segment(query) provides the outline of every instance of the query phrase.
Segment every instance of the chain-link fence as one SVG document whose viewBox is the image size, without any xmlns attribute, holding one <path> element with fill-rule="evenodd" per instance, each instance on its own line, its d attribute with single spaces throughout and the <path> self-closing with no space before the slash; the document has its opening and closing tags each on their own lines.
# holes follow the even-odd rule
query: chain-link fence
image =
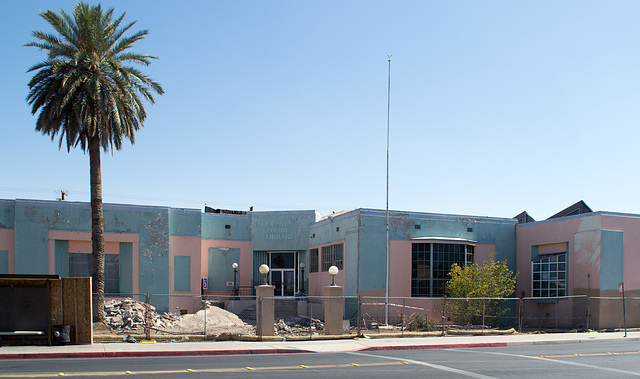
<svg viewBox="0 0 640 379">
<path fill-rule="evenodd" d="M 443 298 L 373 297 L 343 297 L 344 304 L 343 333 L 356 335 L 378 333 L 394 333 L 398 336 L 409 335 L 413 332 L 433 332 L 432 334 L 454 334 L 461 330 L 481 334 L 492 330 L 506 330 L 513 329 L 524 332 L 539 330 L 551 331 L 555 330 L 616 329 L 640 326 L 640 297 L 591 297 L 579 295 L 555 298 Z M 147 334 L 183 336 L 197 335 L 208 336 L 252 335 L 260 337 L 264 332 L 256 329 L 261 312 L 269 311 L 262 306 L 262 300 L 271 300 L 275 335 L 285 337 L 312 337 L 324 334 L 324 305 L 327 298 L 322 296 L 258 298 L 248 295 L 196 295 L 130 294 L 128 298 L 106 296 L 105 307 L 106 323 L 115 333 L 130 334 Z"/>
</svg>

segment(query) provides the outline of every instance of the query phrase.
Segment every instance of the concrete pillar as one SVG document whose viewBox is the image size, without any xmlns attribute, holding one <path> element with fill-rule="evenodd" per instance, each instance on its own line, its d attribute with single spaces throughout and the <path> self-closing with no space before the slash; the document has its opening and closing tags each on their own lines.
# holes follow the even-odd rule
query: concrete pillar
<svg viewBox="0 0 640 379">
<path fill-rule="evenodd" d="M 325 299 L 324 302 L 324 307 L 325 335 L 343 335 L 344 304 L 344 287 L 340 286 L 327 286 L 324 290 Z"/>
<path fill-rule="evenodd" d="M 270 285 L 261 285 L 255 287 L 256 291 L 256 331 L 258 336 L 271 336 L 275 335 L 274 330 L 275 317 L 274 315 L 275 311 L 274 306 L 274 291 L 275 287 Z"/>
</svg>

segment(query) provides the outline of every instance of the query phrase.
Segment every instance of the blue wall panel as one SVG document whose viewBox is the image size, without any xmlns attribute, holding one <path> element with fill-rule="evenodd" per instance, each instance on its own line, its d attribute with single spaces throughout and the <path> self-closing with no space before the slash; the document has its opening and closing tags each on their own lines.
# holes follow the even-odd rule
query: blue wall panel
<svg viewBox="0 0 640 379">
<path fill-rule="evenodd" d="M 251 241 L 251 216 L 247 215 L 234 215 L 226 214 L 204 213 L 202 215 L 202 238 L 212 240 L 223 240 L 246 241 Z"/>
<path fill-rule="evenodd" d="M 69 260 L 68 253 L 69 255 L 68 245 L 69 245 L 67 240 L 57 240 L 54 242 L 55 270 L 55 274 L 59 275 L 62 277 L 69 277 Z"/>
<path fill-rule="evenodd" d="M 174 256 L 174 291 L 191 291 L 190 283 L 191 285 L 191 265 L 190 256 Z"/>
<path fill-rule="evenodd" d="M 11 200 L 0 200 L 0 229 L 14 229 L 15 213 L 15 201 Z"/>
<path fill-rule="evenodd" d="M 169 234 L 172 236 L 201 236 L 201 226 L 202 214 L 199 210 L 193 209 L 169 209 Z"/>
<path fill-rule="evenodd" d="M 208 273 L 209 291 L 230 291 L 233 287 L 227 286 L 227 282 L 233 282 L 233 273 L 232 264 L 240 262 L 240 249 L 236 248 L 209 248 L 208 253 Z M 238 276 L 243 267 L 238 267 Z"/>
<path fill-rule="evenodd" d="M 259 250 L 278 251 L 276 250 L 296 251 L 307 250 L 309 245 L 309 226 L 315 222 L 316 216 L 315 211 L 297 211 L 293 212 L 258 212 L 252 213 L 251 228 L 252 250 Z"/>
<path fill-rule="evenodd" d="M 618 289 L 618 283 L 623 281 L 623 270 L 624 262 L 623 241 L 624 233 L 620 231 L 601 230 L 601 245 L 600 266 L 601 270 L 600 275 L 600 289 L 605 290 Z"/>
<path fill-rule="evenodd" d="M 1 251 L 0 252 L 0 274 L 8 274 L 9 272 L 8 251 L 4 250 L 3 250 Z"/>
</svg>

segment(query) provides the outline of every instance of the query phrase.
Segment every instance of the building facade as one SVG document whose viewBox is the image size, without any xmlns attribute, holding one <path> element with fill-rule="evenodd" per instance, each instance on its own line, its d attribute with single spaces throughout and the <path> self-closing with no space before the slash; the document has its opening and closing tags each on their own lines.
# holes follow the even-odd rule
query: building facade
<svg viewBox="0 0 640 379">
<path fill-rule="evenodd" d="M 104 204 L 106 253 L 105 266 L 105 292 L 112 297 L 150 294 L 152 303 L 161 311 L 181 309 L 195 311 L 202 305 L 198 295 L 254 294 L 253 287 L 263 282 L 257 267 L 265 263 L 271 268 L 268 278 L 278 297 L 293 297 L 304 295 L 321 296 L 331 279 L 327 272 L 332 264 L 341 269 L 335 281 L 344 286 L 346 296 L 396 297 L 439 300 L 451 265 L 485 261 L 493 251 L 498 261 L 506 260 L 510 269 L 519 272 L 516 294 L 537 300 L 527 303 L 525 312 L 533 317 L 549 314 L 549 308 L 574 316 L 578 311 L 574 301 L 558 298 L 579 294 L 600 295 L 617 293 L 618 283 L 624 282 L 630 294 L 636 293 L 640 285 L 631 272 L 637 263 L 640 244 L 640 216 L 598 212 L 594 213 L 583 203 L 579 211 L 538 222 L 529 217 L 497 218 L 391 211 L 389 217 L 389 280 L 386 294 L 386 211 L 371 209 L 358 209 L 322 217 L 315 211 L 242 212 L 207 209 L 201 210 L 146 206 Z M 61 276 L 88 276 L 91 272 L 91 212 L 89 203 L 31 200 L 0 200 L 0 274 L 57 274 Z M 602 302 L 592 304 L 592 327 L 609 327 L 618 321 Z"/>
</svg>

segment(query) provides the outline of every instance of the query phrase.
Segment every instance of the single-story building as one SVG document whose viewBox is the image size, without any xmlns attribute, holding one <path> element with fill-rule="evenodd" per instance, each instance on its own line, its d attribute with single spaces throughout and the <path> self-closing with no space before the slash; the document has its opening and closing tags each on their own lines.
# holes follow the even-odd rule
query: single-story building
<svg viewBox="0 0 640 379">
<path fill-rule="evenodd" d="M 278 297 L 321 296 L 331 279 L 327 272 L 332 264 L 341 269 L 335 280 L 345 288 L 345 296 L 385 296 L 386 281 L 387 215 L 384 210 L 358 209 L 322 217 L 317 211 L 229 211 L 206 207 L 205 211 L 152 206 L 104 204 L 105 236 L 105 292 L 112 297 L 152 293 L 152 303 L 161 311 L 180 309 L 194 311 L 201 306 L 200 294 L 231 295 L 235 290 L 241 295 L 252 295 L 254 287 L 263 281 L 257 267 L 265 263 L 271 268 L 268 278 Z M 513 218 L 483 217 L 395 211 L 389 211 L 389 297 L 440 300 L 452 263 L 484 262 L 493 251 L 498 261 L 506 260 L 510 269 L 519 272 L 516 295 L 531 299 L 524 308 L 525 318 L 544 319 L 549 313 L 568 315 L 563 326 L 574 327 L 584 324 L 585 317 L 573 317 L 585 309 L 566 296 L 589 294 L 594 297 L 617 294 L 618 283 L 625 281 L 627 295 L 636 294 L 640 285 L 630 271 L 637 264 L 640 245 L 640 216 L 591 211 L 582 201 L 549 219 L 537 222 L 525 212 Z M 57 274 L 63 276 L 89 276 L 92 271 L 91 246 L 91 212 L 89 202 L 19 200 L 0 200 L 0 274 Z M 616 326 L 619 318 L 600 300 L 590 304 L 590 328 Z M 640 325 L 640 316 L 629 320 Z"/>
</svg>

